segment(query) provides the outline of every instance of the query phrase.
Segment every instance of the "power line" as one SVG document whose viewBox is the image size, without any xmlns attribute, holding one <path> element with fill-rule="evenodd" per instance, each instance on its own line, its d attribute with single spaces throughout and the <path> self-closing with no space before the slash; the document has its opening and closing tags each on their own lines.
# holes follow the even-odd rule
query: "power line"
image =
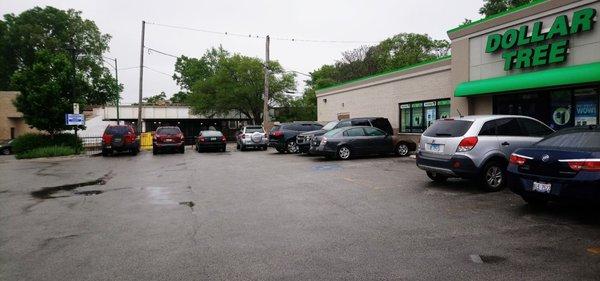
<svg viewBox="0 0 600 281">
<path fill-rule="evenodd" d="M 171 77 L 173 77 L 173 74 L 169 74 L 165 72 L 160 71 L 147 66 L 145 66 L 143 67 L 147 69 L 155 72 L 161 74 Z"/>
<path fill-rule="evenodd" d="M 117 70 L 124 70 L 137 69 L 140 67 L 138 66 L 134 66 L 132 67 L 120 68 Z"/>
<path fill-rule="evenodd" d="M 266 36 L 262 35 L 252 34 L 246 34 L 223 31 L 217 31 L 205 29 L 182 26 L 174 25 L 170 25 L 158 23 L 150 22 L 145 22 L 148 24 L 165 27 L 184 30 L 200 32 L 221 35 L 238 37 L 254 39 L 266 39 Z M 291 37 L 292 38 L 280 37 L 273 37 L 272 39 L 280 41 L 298 42 L 317 43 L 349 44 L 378 44 L 378 41 L 372 41 L 350 40 L 330 40 L 310 39 L 306 39 Z"/>
</svg>

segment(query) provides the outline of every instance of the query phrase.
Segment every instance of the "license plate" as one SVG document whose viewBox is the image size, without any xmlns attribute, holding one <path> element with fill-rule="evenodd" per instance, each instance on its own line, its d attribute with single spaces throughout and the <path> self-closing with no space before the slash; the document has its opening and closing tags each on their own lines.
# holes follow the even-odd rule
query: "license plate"
<svg viewBox="0 0 600 281">
<path fill-rule="evenodd" d="M 533 182 L 532 190 L 537 192 L 544 193 L 550 193 L 551 191 L 551 184 L 549 183 Z"/>
<path fill-rule="evenodd" d="M 123 140 L 120 138 L 115 138 L 114 141 L 115 142 L 119 143 L 120 142 Z"/>
<path fill-rule="evenodd" d="M 429 150 L 433 152 L 439 152 L 443 151 L 443 148 L 444 146 L 440 144 L 430 144 L 429 146 Z"/>
<path fill-rule="evenodd" d="M 214 137 L 210 138 L 211 141 L 215 141 L 216 139 L 216 137 Z"/>
<path fill-rule="evenodd" d="M 172 142 L 172 139 L 165 139 L 165 142 Z"/>
</svg>

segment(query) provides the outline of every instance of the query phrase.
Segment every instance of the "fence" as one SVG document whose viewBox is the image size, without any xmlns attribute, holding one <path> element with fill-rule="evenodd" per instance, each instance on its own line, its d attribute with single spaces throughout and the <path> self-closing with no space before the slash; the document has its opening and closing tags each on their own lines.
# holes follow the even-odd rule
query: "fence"
<svg viewBox="0 0 600 281">
<path fill-rule="evenodd" d="M 83 145 L 84 151 L 86 155 L 92 155 L 96 154 L 101 153 L 102 149 L 102 137 L 100 136 L 80 136 Z"/>
</svg>

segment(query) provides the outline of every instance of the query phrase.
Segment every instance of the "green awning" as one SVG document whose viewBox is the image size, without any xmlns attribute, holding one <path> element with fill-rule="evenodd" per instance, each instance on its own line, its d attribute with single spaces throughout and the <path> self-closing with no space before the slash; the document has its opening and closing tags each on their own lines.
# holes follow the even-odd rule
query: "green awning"
<svg viewBox="0 0 600 281">
<path fill-rule="evenodd" d="M 589 64 L 579 65 L 552 69 L 541 71 L 501 77 L 467 82 L 458 85 L 454 94 L 455 97 L 463 97 L 514 91 L 525 90 L 540 88 L 561 86 L 600 82 L 600 63 L 593 63 Z"/>
</svg>

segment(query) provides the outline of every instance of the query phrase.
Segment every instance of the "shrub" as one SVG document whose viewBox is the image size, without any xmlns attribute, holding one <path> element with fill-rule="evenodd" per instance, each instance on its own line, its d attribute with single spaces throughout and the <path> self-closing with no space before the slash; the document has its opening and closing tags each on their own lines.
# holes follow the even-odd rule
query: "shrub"
<svg viewBox="0 0 600 281">
<path fill-rule="evenodd" d="M 50 146 L 48 147 L 41 147 L 30 150 L 15 155 L 16 159 L 28 159 L 46 157 L 53 157 L 60 156 L 75 155 L 75 149 L 71 147 L 63 146 Z"/>
<path fill-rule="evenodd" d="M 13 148 L 13 153 L 18 154 L 25 152 L 30 151 L 37 148 L 55 146 L 60 146 L 69 147 L 74 149 L 78 146 L 80 152 L 82 149 L 82 141 L 77 137 L 73 134 L 68 133 L 64 133 L 56 134 L 52 137 L 47 134 L 35 133 L 29 133 L 20 136 L 15 139 L 12 144 Z"/>
</svg>

